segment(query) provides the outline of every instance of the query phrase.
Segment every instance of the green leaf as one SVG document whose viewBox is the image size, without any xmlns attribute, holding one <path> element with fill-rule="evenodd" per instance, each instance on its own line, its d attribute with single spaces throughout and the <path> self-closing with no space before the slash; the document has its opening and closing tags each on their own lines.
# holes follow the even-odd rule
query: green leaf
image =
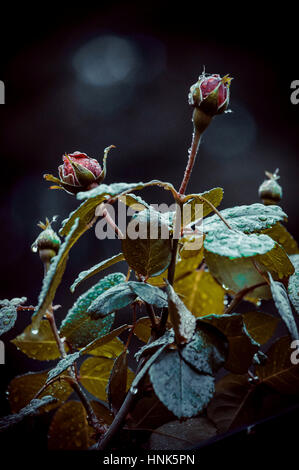
<svg viewBox="0 0 299 470">
<path fill-rule="evenodd" d="M 207 440 L 216 435 L 217 430 L 213 423 L 205 417 L 197 417 L 188 419 L 182 422 L 178 421 L 171 421 L 159 427 L 151 434 L 149 442 L 149 448 L 152 450 L 186 450 L 198 445 L 199 442 Z"/>
<path fill-rule="evenodd" d="M 33 399 L 26 407 L 22 409 L 17 413 L 5 417 L 0 420 L 0 432 L 5 431 L 19 423 L 24 419 L 30 416 L 34 416 L 39 413 L 39 409 L 56 401 L 54 397 L 47 395 L 40 399 Z"/>
<path fill-rule="evenodd" d="M 38 331 L 34 329 L 32 324 L 28 325 L 22 333 L 11 341 L 15 346 L 30 358 L 35 359 L 42 361 L 54 360 L 60 357 L 60 353 L 54 336 L 48 320 L 41 320 Z"/>
<path fill-rule="evenodd" d="M 228 222 L 232 229 L 248 233 L 258 232 L 274 226 L 278 222 L 285 221 L 287 220 L 287 216 L 279 206 L 273 205 L 266 206 L 256 202 L 255 204 L 238 206 L 220 211 L 220 213 L 224 219 Z M 206 233 L 222 231 L 225 227 L 224 222 L 216 215 L 214 215 L 204 221 L 204 230 Z"/>
<path fill-rule="evenodd" d="M 204 247 L 207 252 L 226 257 L 232 260 L 242 258 L 254 257 L 258 255 L 263 255 L 273 249 L 276 243 L 269 237 L 265 235 L 259 235 L 255 234 L 247 235 L 239 231 L 230 230 L 222 226 L 221 230 L 209 232 L 206 236 L 204 242 Z"/>
<path fill-rule="evenodd" d="M 173 288 L 170 284 L 167 284 L 167 293 L 168 297 L 169 313 L 170 319 L 174 329 L 177 344 L 184 344 L 190 341 L 195 331 L 196 323 L 195 317 L 189 311 L 181 300 L 176 294 Z"/>
<path fill-rule="evenodd" d="M 158 308 L 166 308 L 168 305 L 167 299 L 167 295 L 162 290 L 158 288 L 145 283 L 132 281 L 130 281 L 126 284 L 128 284 L 131 290 L 141 299 L 145 302 Z"/>
<path fill-rule="evenodd" d="M 8 331 L 14 327 L 17 317 L 17 307 L 27 301 L 26 296 L 21 298 L 16 298 L 9 300 L 8 299 L 0 300 L 0 336 Z"/>
<path fill-rule="evenodd" d="M 102 317 L 127 306 L 134 302 L 137 297 L 150 304 L 154 305 L 159 308 L 167 307 L 167 297 L 165 293 L 158 288 L 141 282 L 129 281 L 122 285 L 113 287 L 95 299 L 95 300 L 88 309 L 88 313 L 94 318 Z"/>
<path fill-rule="evenodd" d="M 179 280 L 190 274 L 196 270 L 200 264 L 203 258 L 203 247 L 198 250 L 188 250 L 184 249 L 184 244 L 183 248 L 180 253 L 180 258 L 177 259 L 176 267 L 175 272 L 175 281 Z M 164 279 L 167 279 L 168 273 L 168 269 L 158 276 L 152 277 L 148 280 L 148 283 L 158 286 L 165 286 L 165 282 Z M 191 239 L 189 237 L 187 242 Z"/>
<path fill-rule="evenodd" d="M 87 391 L 93 395 L 97 398 L 103 401 L 107 400 L 106 390 L 114 362 L 113 359 L 109 359 L 104 357 L 90 357 L 85 360 L 81 366 L 80 371 L 80 381 Z"/>
<path fill-rule="evenodd" d="M 47 371 L 41 372 L 30 372 L 26 374 L 15 377 L 10 383 L 8 387 L 8 398 L 12 412 L 17 413 L 30 402 L 46 383 L 47 375 Z M 40 397 L 44 397 L 46 395 L 50 395 L 57 399 L 55 403 L 48 405 L 40 410 L 44 412 L 56 407 L 60 404 L 67 400 L 73 391 L 70 385 L 66 381 L 62 380 L 49 385 L 41 394 Z"/>
<path fill-rule="evenodd" d="M 74 347 L 81 347 L 85 346 L 92 341 L 105 335 L 109 332 L 114 320 L 114 316 L 113 314 L 108 317 L 92 320 L 87 312 L 88 308 L 97 297 L 114 286 L 118 286 L 125 281 L 125 276 L 121 273 L 113 273 L 105 277 L 79 297 L 62 322 L 60 330 L 61 336 L 66 337 L 67 341 Z"/>
<path fill-rule="evenodd" d="M 215 280 L 210 273 L 200 270 L 201 271 L 196 271 L 189 275 L 179 280 L 175 281 L 174 286 L 177 293 L 182 299 L 187 308 L 197 317 L 214 313 L 221 314 L 224 309 L 224 299 L 225 291 Z"/>
<path fill-rule="evenodd" d="M 147 277 L 153 276 L 157 276 L 168 268 L 171 260 L 171 243 L 168 226 L 159 212 L 152 210 L 144 210 L 133 217 L 128 226 L 126 237 L 122 241 L 122 250 L 126 260 L 130 267 L 137 273 Z M 131 238 L 130 228 L 132 230 L 132 223 L 139 227 L 139 232 L 136 239 Z"/>
<path fill-rule="evenodd" d="M 87 353 L 97 356 L 112 358 L 116 358 L 122 351 L 124 346 L 122 342 L 117 338 L 121 333 L 129 328 L 129 325 L 124 325 L 117 328 L 104 336 L 96 339 L 80 350 L 80 355 L 83 355 Z"/>
<path fill-rule="evenodd" d="M 127 194 L 127 195 L 119 197 L 119 200 L 126 205 L 136 211 L 141 211 L 145 209 L 150 209 L 151 206 L 145 202 L 142 198 L 133 194 Z"/>
<path fill-rule="evenodd" d="M 224 362 L 224 344 L 221 338 L 213 332 L 201 331 L 197 331 L 192 341 L 178 350 L 166 350 L 162 352 L 151 366 L 149 370 L 150 379 L 156 394 L 163 404 L 179 418 L 194 416 L 204 409 L 212 398 L 214 391 L 214 375 Z"/>
<path fill-rule="evenodd" d="M 270 286 L 274 302 L 279 313 L 287 328 L 290 334 L 293 339 L 299 339 L 299 335 L 296 323 L 293 314 L 290 302 L 288 297 L 287 292 L 284 286 L 281 282 L 274 281 L 270 273 L 268 273 L 270 282 Z"/>
<path fill-rule="evenodd" d="M 139 339 L 145 343 L 147 343 L 151 335 L 151 322 L 149 318 L 147 317 L 143 317 L 138 319 L 135 325 L 134 332 L 134 333 Z"/>
<path fill-rule="evenodd" d="M 52 380 L 60 375 L 67 369 L 71 366 L 78 360 L 80 356 L 80 352 L 76 352 L 66 356 L 66 357 L 61 359 L 55 367 L 49 371 L 48 375 L 47 382 L 48 383 Z"/>
<path fill-rule="evenodd" d="M 193 194 L 189 195 L 184 198 L 184 202 L 186 201 L 183 207 L 184 221 L 183 225 L 185 226 L 191 223 L 196 221 L 202 217 L 205 217 L 213 211 L 209 204 L 202 199 L 202 197 L 212 203 L 216 207 L 221 203 L 223 196 L 223 189 L 219 187 L 210 190 L 206 192 L 198 194 Z M 202 213 L 201 210 L 201 206 L 199 209 L 198 205 L 202 206 Z"/>
<path fill-rule="evenodd" d="M 138 387 L 140 383 L 144 378 L 146 374 L 152 365 L 161 354 L 168 346 L 169 344 L 166 342 L 162 343 L 162 341 L 158 347 L 159 348 L 154 348 L 156 349 L 154 353 L 146 362 L 145 364 L 137 374 L 132 382 L 131 387 L 130 389 L 131 393 L 136 394 L 137 391 L 138 393 Z M 135 356 L 139 355 L 138 354 L 137 352 Z M 158 339 L 157 342 L 158 344 Z"/>
<path fill-rule="evenodd" d="M 170 329 L 165 331 L 164 335 L 155 340 L 150 343 L 145 345 L 139 349 L 135 355 L 135 356 L 138 362 L 139 361 L 141 357 L 151 354 L 163 346 L 167 346 L 171 345 L 175 343 L 175 337 L 173 329 Z"/>
<path fill-rule="evenodd" d="M 177 351 L 163 351 L 149 370 L 150 378 L 155 392 L 164 405 L 179 418 L 186 417 L 191 417 L 197 414 L 206 407 L 213 395 L 214 391 L 214 378 L 210 375 L 196 373 L 182 358 Z"/>
<path fill-rule="evenodd" d="M 108 400 L 110 407 L 117 412 L 120 408 L 125 398 L 127 389 L 128 369 L 128 357 L 126 349 L 117 357 L 114 363 L 109 380 L 108 387 Z"/>
<path fill-rule="evenodd" d="M 227 337 L 229 345 L 227 358 L 224 367 L 228 370 L 237 374 L 241 374 L 247 372 L 252 363 L 254 355 L 259 349 L 259 344 L 252 339 L 248 333 L 244 324 L 242 315 L 238 314 L 230 314 L 228 315 L 225 314 L 221 315 L 211 315 L 203 317 L 199 320 L 197 320 L 198 325 L 202 325 L 202 322 L 207 323 L 218 329 L 221 333 Z"/>
<path fill-rule="evenodd" d="M 274 334 L 278 323 L 278 319 L 271 315 L 262 312 L 256 311 L 252 311 L 242 315 L 244 323 L 249 334 L 257 343 L 261 344 L 265 344 Z"/>
<path fill-rule="evenodd" d="M 291 257 L 291 261 L 293 264 L 295 268 L 295 273 L 292 274 L 289 279 L 288 288 L 288 294 L 291 301 L 297 313 L 299 313 L 299 255 L 292 255 Z"/>
<path fill-rule="evenodd" d="M 161 402 L 153 392 L 147 392 L 146 396 L 142 397 L 142 395 L 133 405 L 130 414 L 127 418 L 127 426 L 135 428 L 144 428 L 155 429 L 163 424 L 175 419 L 175 417 Z M 147 413 L 143 412 L 147 409 Z"/>
<path fill-rule="evenodd" d="M 249 383 L 247 375 L 242 375 L 228 374 L 218 381 L 216 385 L 215 395 L 209 404 L 207 410 L 208 417 L 214 422 L 218 430 L 222 433 L 235 428 L 252 423 L 252 409 L 254 408 L 254 404 L 252 404 L 252 398 L 255 386 Z"/>
<path fill-rule="evenodd" d="M 95 299 L 87 310 L 87 313 L 94 319 L 102 318 L 111 313 L 128 306 L 136 299 L 136 294 L 132 292 L 128 283 L 123 283 L 109 289 Z"/>
<path fill-rule="evenodd" d="M 87 450 L 91 445 L 95 443 L 94 430 L 88 423 L 87 418 L 86 411 L 81 402 L 75 401 L 72 400 L 61 406 L 56 412 L 51 423 L 48 434 L 48 450 Z"/>
<path fill-rule="evenodd" d="M 292 364 L 291 357 L 293 350 L 291 347 L 291 341 L 289 337 L 282 337 L 272 344 L 267 352 L 268 360 L 262 365 L 258 365 L 255 371 L 261 382 L 283 394 L 299 394 L 299 364 Z"/>
<path fill-rule="evenodd" d="M 75 288 L 83 281 L 105 269 L 123 260 L 124 260 L 124 254 L 120 253 L 116 255 L 99 263 L 88 270 L 82 271 L 78 276 L 70 288 L 71 292 L 74 292 Z"/>
<path fill-rule="evenodd" d="M 299 253 L 299 248 L 297 243 L 290 233 L 287 231 L 285 227 L 278 222 L 272 227 L 264 230 L 261 232 L 269 236 L 278 243 L 282 246 L 288 255 L 297 254 Z"/>
<path fill-rule="evenodd" d="M 90 402 L 93 409 L 100 423 L 105 424 L 109 426 L 112 424 L 113 420 L 113 415 L 109 409 L 110 408 L 106 405 L 98 401 L 92 400 Z"/>
<path fill-rule="evenodd" d="M 67 235 L 69 232 L 76 218 L 80 218 L 80 223 L 78 229 L 79 236 L 87 230 L 90 223 L 95 215 L 95 210 L 98 205 L 110 198 L 117 198 L 136 190 L 151 186 L 159 186 L 171 191 L 174 195 L 176 194 L 175 190 L 171 184 L 157 180 L 155 180 L 145 183 L 114 183 L 110 185 L 102 184 L 89 191 L 81 192 L 77 194 L 77 199 L 84 201 L 76 210 L 70 213 L 68 219 L 64 220 L 60 232 L 61 235 Z"/>
<path fill-rule="evenodd" d="M 238 292 L 243 289 L 266 282 L 262 276 L 259 271 L 264 272 L 270 271 L 275 278 L 280 278 L 288 277 L 293 271 L 293 267 L 286 253 L 282 247 L 265 235 L 247 235 L 231 231 L 225 229 L 218 237 L 215 244 L 212 242 L 205 251 L 205 260 L 212 275 L 217 279 L 219 283 L 227 287 L 233 292 Z M 267 285 L 257 288 L 249 294 L 253 298 L 262 298 L 267 299 L 271 298 L 270 290 Z M 228 239 L 225 241 L 226 236 L 229 231 Z M 259 272 L 253 264 L 254 260 Z M 267 237 L 267 239 L 260 239 L 260 237 Z M 236 255 L 236 258 L 230 255 Z M 215 254 L 218 249 L 219 253 Z"/>
<path fill-rule="evenodd" d="M 52 260 L 48 271 L 44 278 L 41 291 L 39 297 L 38 305 L 32 317 L 33 328 L 38 329 L 42 318 L 53 301 L 56 291 L 60 283 L 65 270 L 69 251 L 77 239 L 77 234 L 79 226 L 79 220 L 76 219 L 64 242 L 60 247 L 57 255 Z"/>
</svg>

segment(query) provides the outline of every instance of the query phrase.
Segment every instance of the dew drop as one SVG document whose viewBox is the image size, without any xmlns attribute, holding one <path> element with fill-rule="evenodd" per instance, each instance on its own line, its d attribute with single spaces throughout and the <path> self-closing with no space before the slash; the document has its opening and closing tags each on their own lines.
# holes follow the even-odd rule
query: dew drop
<svg viewBox="0 0 299 470">
<path fill-rule="evenodd" d="M 39 330 L 37 329 L 32 329 L 31 332 L 33 335 L 37 335 Z"/>
<path fill-rule="evenodd" d="M 139 392 L 138 391 L 137 387 L 133 387 L 135 386 L 131 387 L 130 392 L 134 395 L 135 395 Z"/>
</svg>

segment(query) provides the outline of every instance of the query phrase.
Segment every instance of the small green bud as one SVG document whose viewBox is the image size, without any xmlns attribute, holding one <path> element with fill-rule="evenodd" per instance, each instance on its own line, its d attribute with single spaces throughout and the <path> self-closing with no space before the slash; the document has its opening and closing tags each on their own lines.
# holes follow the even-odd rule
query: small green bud
<svg viewBox="0 0 299 470">
<path fill-rule="evenodd" d="M 54 256 L 56 256 L 61 245 L 61 241 L 59 237 L 53 229 L 52 230 L 51 224 L 47 218 L 45 224 L 41 222 L 37 225 L 43 230 L 39 235 L 32 245 L 31 248 L 33 252 L 38 252 L 41 259 L 44 264 L 48 264 Z"/>
<path fill-rule="evenodd" d="M 278 176 L 279 169 L 277 169 L 273 174 L 269 172 L 265 172 L 268 179 L 263 182 L 260 186 L 258 192 L 259 196 L 262 200 L 265 205 L 270 205 L 277 204 L 282 198 L 282 187 L 278 184 L 277 180 L 279 179 L 279 174 Z"/>
</svg>

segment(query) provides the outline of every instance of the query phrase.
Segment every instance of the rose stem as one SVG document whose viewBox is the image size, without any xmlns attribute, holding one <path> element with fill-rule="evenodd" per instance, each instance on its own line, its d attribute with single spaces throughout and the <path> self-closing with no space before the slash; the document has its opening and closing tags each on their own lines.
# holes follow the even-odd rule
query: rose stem
<svg viewBox="0 0 299 470">
<path fill-rule="evenodd" d="M 91 426 L 95 429 L 97 433 L 102 433 L 104 432 L 103 428 L 99 422 L 97 417 L 77 379 L 75 371 L 71 366 L 69 370 L 71 379 L 70 384 L 78 396 L 84 407 L 87 413 L 88 421 Z M 53 306 L 51 305 L 47 311 L 45 316 L 49 323 L 59 350 L 61 358 L 65 358 L 67 355 L 64 342 L 62 340 L 59 335 L 53 311 Z M 45 263 L 44 270 L 46 275 L 49 265 L 48 263 Z"/>
</svg>

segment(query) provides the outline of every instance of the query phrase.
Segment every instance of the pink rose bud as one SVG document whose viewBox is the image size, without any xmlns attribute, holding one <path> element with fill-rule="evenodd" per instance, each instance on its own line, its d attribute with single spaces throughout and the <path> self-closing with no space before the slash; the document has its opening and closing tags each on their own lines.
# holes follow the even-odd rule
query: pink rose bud
<svg viewBox="0 0 299 470">
<path fill-rule="evenodd" d="M 97 160 L 90 157 L 86 154 L 78 151 L 69 154 L 65 154 L 62 156 L 63 164 L 58 167 L 59 179 L 49 174 L 44 175 L 44 178 L 49 181 L 56 183 L 56 185 L 51 187 L 53 189 L 63 189 L 72 194 L 76 194 L 81 191 L 87 191 L 97 186 L 102 182 L 106 175 L 106 159 L 109 151 L 113 146 L 105 148 L 103 163 L 103 170 Z"/>
<path fill-rule="evenodd" d="M 83 186 L 86 184 L 93 183 L 100 175 L 102 171 L 101 167 L 99 163 L 96 159 L 90 158 L 87 154 L 76 151 L 76 152 L 69 154 L 65 154 L 62 158 L 64 163 L 58 167 L 60 180 L 66 183 L 71 184 L 75 186 Z"/>
<path fill-rule="evenodd" d="M 207 114 L 211 116 L 222 113 L 227 109 L 229 102 L 229 89 L 232 78 L 227 75 L 221 78 L 219 74 L 207 75 L 203 73 L 195 84 L 191 86 L 189 96 L 189 104 L 204 111 Z"/>
</svg>

